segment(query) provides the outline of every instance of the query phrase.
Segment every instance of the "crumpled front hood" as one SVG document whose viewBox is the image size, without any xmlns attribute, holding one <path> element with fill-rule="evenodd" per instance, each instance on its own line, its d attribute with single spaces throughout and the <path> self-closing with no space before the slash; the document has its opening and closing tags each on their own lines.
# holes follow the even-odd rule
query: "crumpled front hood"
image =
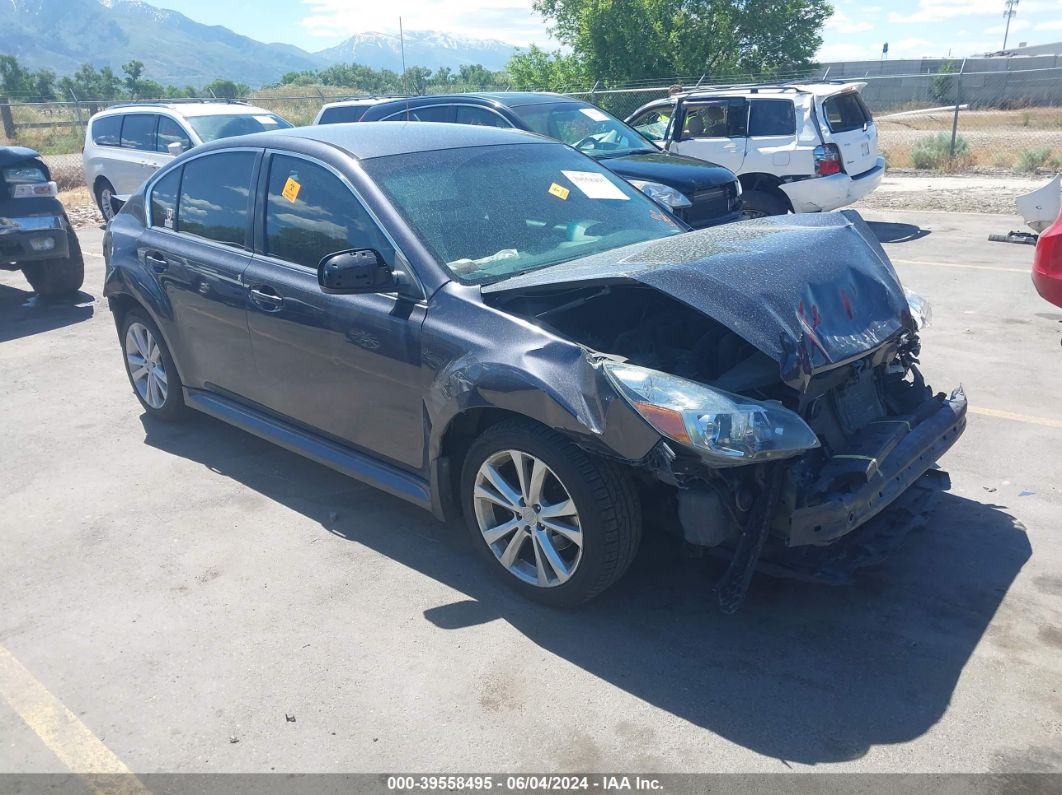
<svg viewBox="0 0 1062 795">
<path fill-rule="evenodd" d="M 39 159 L 40 156 L 38 152 L 30 148 L 19 146 L 0 146 L 0 167 L 5 167 L 21 163 L 27 160 L 35 159 Z"/>
<path fill-rule="evenodd" d="M 779 363 L 784 382 L 801 385 L 814 373 L 871 351 L 904 331 L 916 331 L 902 286 L 885 252 L 864 220 L 853 210 L 836 213 L 773 217 L 726 225 L 623 248 L 543 269 L 484 287 L 484 292 L 506 292 L 580 283 L 638 282 L 678 299 L 724 325 Z"/>
</svg>

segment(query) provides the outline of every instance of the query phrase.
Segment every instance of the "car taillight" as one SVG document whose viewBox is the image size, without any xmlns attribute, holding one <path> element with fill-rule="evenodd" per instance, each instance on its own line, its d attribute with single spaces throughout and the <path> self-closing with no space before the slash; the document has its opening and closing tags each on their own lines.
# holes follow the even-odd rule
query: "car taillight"
<svg viewBox="0 0 1062 795">
<path fill-rule="evenodd" d="M 1034 259 L 1033 271 L 1047 277 L 1058 278 L 1062 277 L 1062 214 L 1053 225 L 1041 234 L 1037 243 Z"/>
<path fill-rule="evenodd" d="M 816 176 L 826 176 L 840 173 L 844 170 L 839 146 L 831 143 L 817 146 L 814 151 L 815 168 Z"/>
</svg>

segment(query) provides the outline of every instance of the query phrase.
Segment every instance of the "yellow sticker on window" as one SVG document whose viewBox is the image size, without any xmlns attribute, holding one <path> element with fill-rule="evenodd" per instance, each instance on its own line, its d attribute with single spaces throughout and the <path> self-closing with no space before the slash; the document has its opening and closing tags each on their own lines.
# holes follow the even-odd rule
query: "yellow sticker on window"
<svg viewBox="0 0 1062 795">
<path fill-rule="evenodd" d="M 296 201 L 301 188 L 301 184 L 293 178 L 289 177 L 286 182 L 282 191 L 282 196 L 290 202 L 294 203 Z"/>
<path fill-rule="evenodd" d="M 552 183 L 548 191 L 548 193 L 563 200 L 567 200 L 571 190 L 556 183 Z"/>
</svg>

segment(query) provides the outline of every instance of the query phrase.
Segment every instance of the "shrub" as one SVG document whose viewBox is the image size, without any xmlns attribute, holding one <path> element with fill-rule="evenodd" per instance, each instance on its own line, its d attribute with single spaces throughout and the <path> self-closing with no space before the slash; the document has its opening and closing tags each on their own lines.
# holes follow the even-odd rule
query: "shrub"
<svg viewBox="0 0 1062 795">
<path fill-rule="evenodd" d="M 911 152 L 911 162 L 915 168 L 923 170 L 955 170 L 970 162 L 970 150 L 968 142 L 962 135 L 956 137 L 954 158 L 950 155 L 951 143 L 951 137 L 950 133 L 941 132 L 920 141 L 914 146 Z"/>
<path fill-rule="evenodd" d="M 1015 168 L 1019 173 L 1033 173 L 1051 163 L 1054 159 L 1049 148 L 1025 148 L 1019 152 Z"/>
</svg>

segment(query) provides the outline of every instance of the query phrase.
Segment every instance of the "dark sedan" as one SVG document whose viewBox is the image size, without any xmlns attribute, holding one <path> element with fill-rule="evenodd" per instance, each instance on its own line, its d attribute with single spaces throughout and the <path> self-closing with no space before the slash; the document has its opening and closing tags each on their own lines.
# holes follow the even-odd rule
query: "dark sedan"
<svg viewBox="0 0 1062 795">
<path fill-rule="evenodd" d="M 418 121 L 452 123 L 520 129 L 541 134 L 569 144 L 627 180 L 655 200 L 664 205 L 693 228 L 702 228 L 739 220 L 741 186 L 735 174 L 722 166 L 693 158 L 665 152 L 628 125 L 592 104 L 556 94 L 523 92 L 501 92 L 477 94 L 435 95 L 392 100 L 371 105 L 360 117 L 360 121 Z M 319 123 L 330 123 L 323 115 Z"/>
<path fill-rule="evenodd" d="M 589 600 L 624 574 L 639 547 L 643 511 L 693 544 L 729 550 L 734 558 L 719 596 L 725 609 L 735 609 L 761 556 L 840 543 L 901 495 L 926 485 L 927 472 L 964 429 L 966 402 L 961 392 L 935 394 L 918 374 L 918 328 L 897 276 L 868 228 L 855 213 L 767 219 L 693 232 L 621 178 L 569 147 L 520 131 L 435 124 L 359 124 L 295 129 L 221 141 L 187 152 L 148 181 L 112 221 L 105 236 L 106 287 L 131 385 L 149 416 L 169 420 L 195 408 L 433 511 L 440 518 L 464 515 L 474 545 L 501 578 L 527 595 L 558 606 Z"/>
</svg>

